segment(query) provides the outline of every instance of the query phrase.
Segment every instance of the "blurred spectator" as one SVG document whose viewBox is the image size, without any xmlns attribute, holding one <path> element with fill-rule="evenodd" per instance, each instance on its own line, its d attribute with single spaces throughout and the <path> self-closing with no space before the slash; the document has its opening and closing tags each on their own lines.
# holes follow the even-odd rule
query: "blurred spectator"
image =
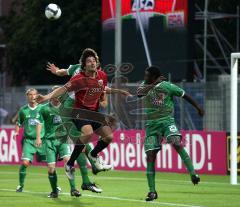
<svg viewBox="0 0 240 207">
<path fill-rule="evenodd" d="M 2 108 L 0 108 L 0 125 L 3 125 L 4 122 L 6 117 L 8 116 L 8 111 Z"/>
</svg>

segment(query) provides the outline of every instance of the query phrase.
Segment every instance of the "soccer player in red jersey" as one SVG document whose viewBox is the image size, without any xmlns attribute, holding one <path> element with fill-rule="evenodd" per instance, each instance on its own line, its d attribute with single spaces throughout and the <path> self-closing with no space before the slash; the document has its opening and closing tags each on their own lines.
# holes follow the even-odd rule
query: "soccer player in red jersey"
<svg viewBox="0 0 240 207">
<path fill-rule="evenodd" d="M 58 97 L 68 92 L 74 91 L 75 95 L 75 101 L 74 108 L 79 109 L 83 109 L 87 112 L 98 112 L 99 108 L 99 103 L 102 99 L 105 93 L 120 93 L 124 95 L 131 95 L 127 92 L 122 90 L 115 89 L 111 89 L 107 87 L 107 76 L 105 72 L 98 70 L 98 66 L 96 58 L 91 51 L 85 51 L 82 55 L 81 61 L 83 70 L 76 75 L 71 78 L 64 86 L 59 88 L 55 90 L 51 93 L 44 96 L 38 96 L 38 102 L 43 102 L 48 100 L 52 98 Z M 89 153 L 89 157 L 94 161 L 96 167 L 100 170 L 104 168 L 104 164 L 98 154 L 100 152 L 104 149 L 112 142 L 113 136 L 111 127 L 106 124 L 102 125 L 98 122 L 91 120 L 91 117 L 84 119 L 74 119 L 73 121 L 79 131 L 81 131 L 82 135 L 75 147 L 73 151 L 70 159 L 65 167 L 66 173 L 69 178 L 73 178 L 74 166 L 74 162 L 79 155 L 82 151 L 85 144 L 89 142 L 94 132 L 102 138 L 98 141 L 94 149 Z"/>
</svg>

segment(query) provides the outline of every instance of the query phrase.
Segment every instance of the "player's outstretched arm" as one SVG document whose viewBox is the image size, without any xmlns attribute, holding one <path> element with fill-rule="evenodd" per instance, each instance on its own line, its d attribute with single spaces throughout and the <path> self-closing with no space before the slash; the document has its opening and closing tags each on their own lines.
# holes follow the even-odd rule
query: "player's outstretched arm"
<svg viewBox="0 0 240 207">
<path fill-rule="evenodd" d="M 66 76 L 68 75 L 67 70 L 68 69 L 61 69 L 53 64 L 53 63 L 48 62 L 47 65 L 46 69 L 52 73 L 53 74 L 59 76 Z"/>
<path fill-rule="evenodd" d="M 204 115 L 204 109 L 203 111 L 202 107 L 200 107 L 196 101 L 189 95 L 185 93 L 183 96 L 183 98 L 196 108 L 196 110 L 197 110 L 199 115 L 202 116 Z"/>
<path fill-rule="evenodd" d="M 132 96 L 132 94 L 125 90 L 120 89 L 112 88 L 107 87 L 106 89 L 106 93 L 109 94 L 117 94 L 115 93 L 121 94 L 125 96 Z"/>
<path fill-rule="evenodd" d="M 36 99 L 37 102 L 40 103 L 50 100 L 52 98 L 56 98 L 66 93 L 67 91 L 68 90 L 64 87 L 60 87 L 56 89 L 50 93 L 46 95 L 43 95 L 39 94 Z"/>
</svg>

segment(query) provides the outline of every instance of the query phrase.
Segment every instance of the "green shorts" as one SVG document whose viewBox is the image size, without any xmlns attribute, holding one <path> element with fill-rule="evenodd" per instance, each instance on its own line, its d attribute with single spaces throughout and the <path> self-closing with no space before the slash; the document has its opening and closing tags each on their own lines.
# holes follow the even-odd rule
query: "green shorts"
<svg viewBox="0 0 240 207">
<path fill-rule="evenodd" d="M 44 147 L 44 141 L 46 140 L 42 140 L 43 144 L 39 147 L 36 147 L 36 140 L 34 139 L 24 138 L 22 141 L 22 160 L 30 160 L 28 161 L 32 162 L 34 158 L 34 154 L 36 154 L 36 158 L 38 162 L 45 162 L 46 160 L 46 155 Z"/>
<path fill-rule="evenodd" d="M 58 127 L 55 133 L 55 138 L 59 140 L 60 140 L 61 143 L 67 143 L 71 142 L 76 143 L 79 139 L 81 135 L 81 132 L 77 130 L 76 126 L 75 125 L 72 121 L 73 120 L 67 120 L 67 121 L 64 119 L 62 124 L 58 126 Z"/>
<path fill-rule="evenodd" d="M 170 139 L 169 138 L 174 135 L 177 136 L 181 136 L 181 134 L 178 129 L 175 123 L 174 118 L 170 117 L 168 118 L 160 119 L 148 121 L 146 125 L 146 136 L 144 142 L 144 146 L 145 152 L 152 150 L 160 150 L 161 148 L 161 143 L 163 139 L 163 137 L 166 139 L 167 143 L 170 143 Z"/>
<path fill-rule="evenodd" d="M 46 139 L 45 143 L 46 155 L 46 159 L 48 164 L 52 163 L 56 163 L 58 156 L 61 160 L 62 159 L 67 156 L 71 156 L 70 145 L 66 143 L 62 143 L 57 139 Z"/>
</svg>

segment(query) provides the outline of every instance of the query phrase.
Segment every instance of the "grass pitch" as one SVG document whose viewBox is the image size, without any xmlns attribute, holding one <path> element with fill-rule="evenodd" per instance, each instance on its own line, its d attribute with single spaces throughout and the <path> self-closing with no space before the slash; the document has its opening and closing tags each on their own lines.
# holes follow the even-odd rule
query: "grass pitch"
<svg viewBox="0 0 240 207">
<path fill-rule="evenodd" d="M 173 206 L 186 207 L 202 206 L 211 207 L 240 207 L 240 185 L 232 186 L 229 183 L 229 176 L 223 176 L 201 175 L 201 183 L 197 186 L 193 186 L 187 174 L 163 173 L 158 172 L 156 175 L 156 184 L 159 198 L 153 202 L 145 202 L 144 199 L 148 191 L 145 172 L 131 172 L 121 171 L 103 172 L 96 176 L 92 175 L 91 170 L 89 173 L 91 180 L 99 185 L 103 189 L 103 193 L 97 194 L 80 190 L 82 196 L 78 198 L 69 196 L 69 187 L 67 179 L 62 168 L 57 168 L 58 178 L 58 185 L 62 188 L 62 192 L 57 199 L 51 199 L 47 198 L 48 193 L 51 191 L 47 176 L 47 168 L 32 166 L 27 169 L 27 173 L 24 191 L 23 193 L 16 193 L 15 190 L 18 183 L 18 166 L 0 166 L 0 205 L 6 207 L 68 207 L 92 207 L 112 207 L 129 206 L 133 207 L 152 206 L 160 206 L 169 207 Z M 76 183 L 79 189 L 81 185 L 80 171 L 76 171 Z"/>
</svg>

